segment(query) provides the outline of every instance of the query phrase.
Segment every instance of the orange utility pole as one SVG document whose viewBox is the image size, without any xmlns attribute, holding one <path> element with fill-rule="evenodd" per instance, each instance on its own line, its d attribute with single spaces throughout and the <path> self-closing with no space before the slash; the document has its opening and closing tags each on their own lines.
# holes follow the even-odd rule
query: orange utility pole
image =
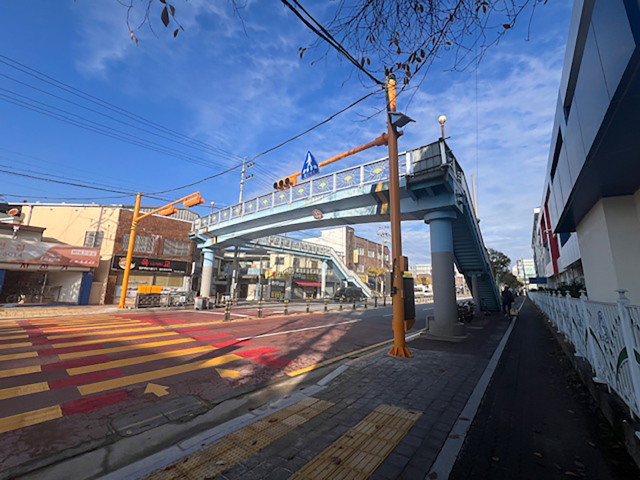
<svg viewBox="0 0 640 480">
<path fill-rule="evenodd" d="M 124 271 L 121 295 L 118 308 L 125 308 L 126 297 L 134 248 L 137 223 L 142 219 L 157 213 L 163 216 L 167 216 L 171 215 L 177 211 L 173 206 L 184 201 L 184 207 L 190 207 L 198 205 L 205 202 L 200 196 L 200 192 L 196 192 L 145 214 L 139 215 L 142 194 L 137 192 L 130 234 L 125 267 Z"/>
<path fill-rule="evenodd" d="M 392 74 L 387 77 L 387 111 L 388 130 L 389 186 L 389 204 L 391 229 L 392 263 L 392 291 L 394 344 L 388 354 L 398 357 L 411 357 L 411 353 L 406 345 L 405 334 L 405 318 L 403 276 L 405 266 L 402 251 L 401 221 L 400 214 L 398 148 L 398 135 L 392 123 L 391 113 L 396 111 L 396 77 Z"/>
</svg>

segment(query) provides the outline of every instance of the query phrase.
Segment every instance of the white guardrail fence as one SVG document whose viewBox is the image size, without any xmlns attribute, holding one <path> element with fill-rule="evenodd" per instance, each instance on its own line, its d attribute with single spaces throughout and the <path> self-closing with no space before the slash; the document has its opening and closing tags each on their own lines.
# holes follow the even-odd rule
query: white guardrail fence
<svg viewBox="0 0 640 480">
<path fill-rule="evenodd" d="M 605 384 L 619 395 L 636 417 L 640 417 L 640 306 L 632 306 L 624 294 L 626 290 L 618 290 L 619 297 L 616 303 L 607 303 L 591 301 L 584 294 L 579 298 L 571 298 L 568 293 L 564 296 L 557 294 L 530 292 L 529 297 L 574 347 L 577 355 L 586 359 L 595 373 L 594 381 Z"/>
</svg>

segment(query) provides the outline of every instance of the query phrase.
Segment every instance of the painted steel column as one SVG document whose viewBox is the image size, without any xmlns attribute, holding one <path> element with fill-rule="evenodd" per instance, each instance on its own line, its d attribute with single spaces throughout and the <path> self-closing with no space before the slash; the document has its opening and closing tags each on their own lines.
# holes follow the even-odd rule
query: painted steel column
<svg viewBox="0 0 640 480">
<path fill-rule="evenodd" d="M 214 250 L 205 248 L 203 251 L 203 258 L 204 256 L 203 265 L 201 282 L 200 289 L 200 296 L 207 297 L 211 296 L 211 287 L 213 279 L 214 261 Z"/>
<path fill-rule="evenodd" d="M 464 324 L 458 323 L 454 267 L 452 222 L 456 217 L 456 212 L 451 210 L 431 212 L 423 218 L 430 226 L 432 271 L 432 277 L 434 301 L 434 320 L 430 325 L 430 334 L 441 336 L 464 336 Z"/>
<path fill-rule="evenodd" d="M 480 311 L 481 307 L 480 301 L 480 297 L 478 285 L 478 275 L 476 274 L 472 274 L 471 277 L 471 287 L 473 299 L 476 306 L 477 311 Z"/>
<path fill-rule="evenodd" d="M 326 294 L 326 280 L 327 266 L 327 262 L 323 260 L 322 262 L 321 273 L 321 295 L 323 298 Z"/>
</svg>

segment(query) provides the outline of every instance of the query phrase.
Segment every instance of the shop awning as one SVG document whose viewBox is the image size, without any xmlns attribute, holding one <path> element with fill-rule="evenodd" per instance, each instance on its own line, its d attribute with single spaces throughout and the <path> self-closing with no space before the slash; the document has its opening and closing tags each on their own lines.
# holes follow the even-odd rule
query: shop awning
<svg viewBox="0 0 640 480">
<path fill-rule="evenodd" d="M 304 287 L 321 287 L 321 283 L 319 282 L 294 282 L 298 285 Z"/>
</svg>

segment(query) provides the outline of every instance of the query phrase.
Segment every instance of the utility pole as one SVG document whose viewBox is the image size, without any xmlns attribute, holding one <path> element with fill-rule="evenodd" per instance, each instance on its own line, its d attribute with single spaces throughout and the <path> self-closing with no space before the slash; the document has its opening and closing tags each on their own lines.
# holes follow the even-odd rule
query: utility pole
<svg viewBox="0 0 640 480">
<path fill-rule="evenodd" d="M 237 245 L 234 249 L 234 258 L 232 279 L 231 286 L 231 299 L 237 299 L 238 272 L 239 268 L 238 256 L 239 248 Z M 246 175 L 246 171 L 251 168 L 256 164 L 252 162 L 248 166 L 246 163 L 246 157 L 244 157 L 242 163 L 241 178 L 240 182 L 239 199 L 238 203 L 242 205 L 243 197 L 243 193 L 245 182 L 253 178 L 253 174 Z"/>
<path fill-rule="evenodd" d="M 392 286 L 393 320 L 392 324 L 394 335 L 394 344 L 390 351 L 390 355 L 398 357 L 412 357 L 406 345 L 405 332 L 405 317 L 403 279 L 404 265 L 404 259 L 402 253 L 402 240 L 401 233 L 399 171 L 398 158 L 398 134 L 392 122 L 391 114 L 396 112 L 396 80 L 394 75 L 390 74 L 387 78 L 387 108 L 389 167 L 389 189 L 390 199 L 389 203 L 391 230 L 392 258 L 393 256 L 392 268 L 393 288 Z"/>
</svg>

